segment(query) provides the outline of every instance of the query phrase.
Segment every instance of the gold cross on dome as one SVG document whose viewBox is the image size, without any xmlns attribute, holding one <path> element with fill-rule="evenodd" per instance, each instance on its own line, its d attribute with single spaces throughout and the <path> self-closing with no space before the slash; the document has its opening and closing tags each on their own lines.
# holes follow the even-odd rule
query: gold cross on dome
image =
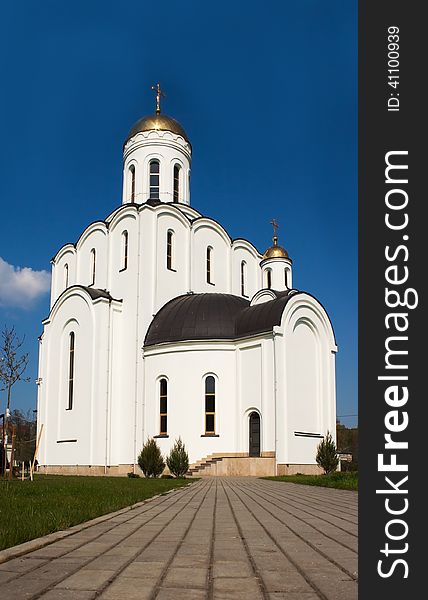
<svg viewBox="0 0 428 600">
<path fill-rule="evenodd" d="M 152 85 L 150 89 L 156 92 L 156 114 L 159 115 L 161 111 L 160 102 L 161 104 L 161 97 L 166 97 L 166 95 L 161 89 L 159 81 L 156 85 Z"/>
<path fill-rule="evenodd" d="M 276 245 L 277 239 L 277 230 L 279 227 L 278 223 L 277 223 L 276 219 L 272 219 L 270 222 L 270 223 L 273 227 L 274 231 L 273 240 L 275 245 Z"/>
</svg>

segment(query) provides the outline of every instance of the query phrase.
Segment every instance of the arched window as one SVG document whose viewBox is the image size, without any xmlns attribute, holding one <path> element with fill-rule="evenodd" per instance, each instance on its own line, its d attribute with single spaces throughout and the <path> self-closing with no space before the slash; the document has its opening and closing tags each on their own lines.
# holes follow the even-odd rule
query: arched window
<svg viewBox="0 0 428 600">
<path fill-rule="evenodd" d="M 267 288 L 270 289 L 271 289 L 272 285 L 272 272 L 269 268 L 266 272 L 267 284 Z"/>
<path fill-rule="evenodd" d="M 96 267 L 96 250 L 93 248 L 91 251 L 91 284 L 89 285 L 95 285 Z"/>
<path fill-rule="evenodd" d="M 246 284 L 245 278 L 246 280 L 246 263 L 245 261 L 241 261 L 240 275 L 241 279 L 241 295 L 244 296 L 246 295 L 245 282 Z"/>
<path fill-rule="evenodd" d="M 129 169 L 130 175 L 130 200 L 132 203 L 135 202 L 135 166 L 131 165 Z"/>
<path fill-rule="evenodd" d="M 166 258 L 167 256 L 167 269 L 169 270 L 173 270 L 173 232 L 170 230 L 168 230 L 167 235 Z"/>
<path fill-rule="evenodd" d="M 159 383 L 159 393 L 160 427 L 160 435 L 164 435 L 167 434 L 167 380 L 163 378 Z"/>
<path fill-rule="evenodd" d="M 128 233 L 125 229 L 122 234 L 121 239 L 122 237 L 122 250 L 121 267 L 120 271 L 123 271 L 127 269 L 128 263 Z"/>
<path fill-rule="evenodd" d="M 160 164 L 158 160 L 152 160 L 150 163 L 150 188 L 149 199 L 155 199 L 159 200 L 160 176 Z"/>
<path fill-rule="evenodd" d="M 206 252 L 206 282 L 212 284 L 212 247 L 208 246 Z"/>
<path fill-rule="evenodd" d="M 72 410 L 73 406 L 74 384 L 74 365 L 75 343 L 75 333 L 71 332 L 69 336 L 69 363 L 68 386 L 68 405 L 67 410 Z"/>
<path fill-rule="evenodd" d="M 215 434 L 215 379 L 212 375 L 205 378 L 205 434 Z"/>
<path fill-rule="evenodd" d="M 66 289 L 68 288 L 68 284 L 69 268 L 67 262 L 64 266 L 64 289 Z"/>
<path fill-rule="evenodd" d="M 288 285 L 288 274 L 287 269 L 284 269 L 284 280 L 285 286 L 287 289 Z"/>
<path fill-rule="evenodd" d="M 179 189 L 180 169 L 180 165 L 176 164 L 174 167 L 173 176 L 173 201 L 175 202 L 179 202 Z"/>
</svg>

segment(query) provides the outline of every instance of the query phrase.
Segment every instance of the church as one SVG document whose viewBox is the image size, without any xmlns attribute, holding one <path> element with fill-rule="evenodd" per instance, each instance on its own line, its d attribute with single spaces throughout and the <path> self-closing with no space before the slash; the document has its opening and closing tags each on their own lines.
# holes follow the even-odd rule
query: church
<svg viewBox="0 0 428 600">
<path fill-rule="evenodd" d="M 53 257 L 50 308 L 40 340 L 38 389 L 39 469 L 43 473 L 110 475 L 141 474 L 136 460 L 146 439 L 154 436 L 165 457 L 179 436 L 187 448 L 192 475 L 277 475 L 319 472 L 315 460 L 317 445 L 329 430 L 335 438 L 336 412 L 335 373 L 336 340 L 326 309 L 310 293 L 293 288 L 293 262 L 286 250 L 278 243 L 275 220 L 272 245 L 262 254 L 245 238 L 232 239 L 220 223 L 199 213 L 190 203 L 192 145 L 182 124 L 161 112 L 162 91 L 159 85 L 152 87 L 156 93 L 156 112 L 135 122 L 123 145 L 123 204 L 105 218 L 89 224 L 75 243 L 67 243 Z"/>
</svg>

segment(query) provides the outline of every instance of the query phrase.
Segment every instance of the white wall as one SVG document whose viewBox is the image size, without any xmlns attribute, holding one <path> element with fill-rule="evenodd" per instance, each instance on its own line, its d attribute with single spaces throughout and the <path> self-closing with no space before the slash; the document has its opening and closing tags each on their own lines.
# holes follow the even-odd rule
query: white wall
<svg viewBox="0 0 428 600">
<path fill-rule="evenodd" d="M 290 299 L 284 311 L 276 342 L 278 350 L 276 359 L 278 379 L 277 401 L 278 429 L 285 427 L 286 435 L 284 439 L 278 438 L 278 462 L 288 464 L 313 464 L 315 460 L 316 450 L 321 438 L 296 435 L 296 432 L 324 436 L 329 430 L 335 440 L 336 407 L 335 388 L 335 367 L 334 354 L 337 350 L 330 322 L 322 306 L 312 297 L 307 294 L 297 294 Z"/>
<path fill-rule="evenodd" d="M 190 144 L 180 136 L 166 131 L 149 131 L 139 133 L 128 141 L 125 147 L 124 154 L 123 187 L 123 203 L 131 202 L 131 180 L 129 170 L 132 164 L 135 169 L 135 203 L 140 204 L 149 200 L 149 164 L 151 160 L 158 160 L 160 164 L 160 192 L 159 199 L 163 202 L 173 202 L 173 172 L 175 163 L 180 166 L 179 191 L 179 203 L 190 204 L 190 189 L 189 180 L 191 165 L 191 151 Z"/>
<path fill-rule="evenodd" d="M 144 421 L 144 438 L 159 435 L 159 379 L 165 377 L 168 381 L 168 438 L 157 439 L 163 453 L 167 455 L 176 438 L 180 436 L 188 449 L 190 462 L 194 462 L 212 453 L 236 451 L 236 416 L 232 399 L 236 396 L 236 372 L 234 347 L 229 344 L 206 345 L 189 343 L 180 349 L 172 345 L 167 350 L 145 350 Z M 200 437 L 205 435 L 205 395 L 204 380 L 206 375 L 213 375 L 216 379 L 216 437 Z"/>
<path fill-rule="evenodd" d="M 107 345 L 105 335 L 107 328 L 106 317 L 108 313 L 108 301 L 102 301 L 95 306 L 85 291 L 66 294 L 57 304 L 49 322 L 45 323 L 45 331 L 42 342 L 43 348 L 43 366 L 42 381 L 39 387 L 39 407 L 38 424 L 44 423 L 44 431 L 41 443 L 39 463 L 44 464 L 63 465 L 90 464 L 102 464 L 104 409 L 106 395 L 105 382 Z M 69 349 L 70 331 L 75 333 L 74 368 L 74 384 L 72 409 L 68 411 Z"/>
</svg>

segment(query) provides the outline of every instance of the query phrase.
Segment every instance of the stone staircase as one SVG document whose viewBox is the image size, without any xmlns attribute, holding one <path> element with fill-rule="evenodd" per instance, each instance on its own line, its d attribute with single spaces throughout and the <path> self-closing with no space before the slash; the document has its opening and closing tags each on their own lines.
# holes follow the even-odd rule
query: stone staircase
<svg viewBox="0 0 428 600">
<path fill-rule="evenodd" d="M 248 453 L 219 453 L 211 454 L 190 465 L 188 472 L 186 474 L 187 477 L 194 477 L 257 476 L 276 475 L 276 466 L 274 452 L 270 453 L 262 457 L 249 457 Z"/>
<path fill-rule="evenodd" d="M 217 463 L 222 461 L 224 457 L 223 456 L 209 455 L 208 456 L 198 461 L 190 466 L 186 476 L 190 477 L 191 476 L 196 476 L 202 474 L 202 472 L 209 468 L 213 465 Z"/>
</svg>

